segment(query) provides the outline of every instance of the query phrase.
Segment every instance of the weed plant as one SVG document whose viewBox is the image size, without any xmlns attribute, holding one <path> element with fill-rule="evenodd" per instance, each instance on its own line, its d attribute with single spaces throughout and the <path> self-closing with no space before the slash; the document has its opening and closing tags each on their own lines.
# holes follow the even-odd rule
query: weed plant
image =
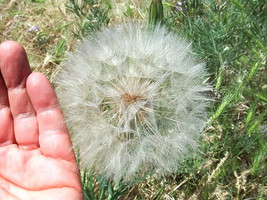
<svg viewBox="0 0 267 200">
<path fill-rule="evenodd" d="M 74 34 L 78 39 L 82 39 L 87 36 L 99 30 L 102 26 L 103 25 L 108 25 L 109 21 L 108 13 L 111 7 L 107 0 L 106 3 L 101 3 L 101 1 L 97 0 L 84 0 L 79 2 L 75 0 L 69 0 L 69 3 L 67 4 L 67 8 L 74 14 L 78 23 L 78 27 L 76 31 Z"/>
</svg>

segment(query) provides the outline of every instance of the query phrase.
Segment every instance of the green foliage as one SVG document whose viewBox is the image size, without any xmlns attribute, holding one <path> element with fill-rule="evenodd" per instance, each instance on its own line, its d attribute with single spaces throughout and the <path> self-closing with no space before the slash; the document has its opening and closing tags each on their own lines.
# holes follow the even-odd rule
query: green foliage
<svg viewBox="0 0 267 200">
<path fill-rule="evenodd" d="M 149 8 L 149 12 L 148 23 L 151 25 L 155 25 L 162 22 L 163 18 L 163 8 L 162 1 L 160 0 L 151 0 L 151 2 Z"/>
<path fill-rule="evenodd" d="M 115 185 L 110 181 L 108 181 L 104 179 L 100 175 L 96 177 L 95 178 L 94 174 L 90 174 L 87 172 L 85 170 L 82 176 L 83 189 L 84 199 L 87 200 L 117 200 L 121 199 L 124 194 L 136 184 L 141 181 L 146 177 L 143 177 L 134 181 L 130 183 L 121 183 L 117 185 Z M 157 200 L 156 196 L 154 199 Z"/>
<path fill-rule="evenodd" d="M 168 12 L 165 18 L 166 24 L 170 29 L 175 31 L 179 30 L 179 34 L 193 41 L 192 45 L 197 57 L 206 61 L 215 90 L 215 96 L 216 100 L 212 107 L 212 120 L 210 126 L 215 130 L 207 132 L 209 137 L 213 138 L 211 143 L 203 142 L 203 154 L 222 161 L 224 155 L 229 151 L 229 157 L 216 173 L 212 181 L 207 182 L 207 170 L 203 169 L 199 171 L 200 177 L 192 178 L 191 184 L 187 184 L 186 188 L 188 197 L 196 190 L 199 183 L 205 183 L 199 194 L 199 199 L 210 199 L 218 184 L 224 186 L 228 185 L 228 190 L 225 190 L 228 194 L 229 199 L 236 197 L 240 199 L 253 196 L 259 197 L 264 196 L 262 192 L 257 194 L 258 188 L 251 191 L 238 188 L 237 179 L 234 173 L 241 174 L 248 170 L 250 175 L 247 177 L 249 182 L 263 183 L 266 179 L 267 172 L 265 168 L 267 151 L 266 137 L 262 131 L 262 127 L 266 126 L 267 113 L 266 108 L 267 90 L 265 85 L 267 81 L 265 63 L 266 65 L 266 33 L 267 29 L 266 8 L 266 2 L 262 1 L 235 0 L 221 1 L 203 1 L 189 0 L 187 3 L 188 11 L 177 10 L 174 6 L 167 6 Z M 207 158 L 203 157 L 198 162 L 202 163 Z M 197 173 L 192 168 L 190 175 Z M 222 128 L 222 132 L 218 133 L 218 127 Z M 245 187 L 252 187 L 247 182 Z M 184 172 L 180 172 L 188 177 Z M 190 166 L 184 166 L 190 169 Z"/>
<path fill-rule="evenodd" d="M 67 7 L 70 11 L 74 13 L 77 20 L 78 25 L 79 29 L 75 32 L 74 31 L 75 37 L 76 37 L 80 39 L 93 33 L 99 30 L 102 26 L 103 25 L 108 25 L 109 21 L 108 13 L 111 8 L 111 6 L 109 2 L 107 0 L 104 4 L 97 0 L 84 0 L 80 3 L 77 2 L 79 1 L 73 0 L 69 0 Z"/>
<path fill-rule="evenodd" d="M 130 3 L 128 0 L 126 3 L 126 11 L 123 13 L 126 18 L 129 18 L 133 16 L 133 12 L 131 6 L 130 7 Z"/>
</svg>

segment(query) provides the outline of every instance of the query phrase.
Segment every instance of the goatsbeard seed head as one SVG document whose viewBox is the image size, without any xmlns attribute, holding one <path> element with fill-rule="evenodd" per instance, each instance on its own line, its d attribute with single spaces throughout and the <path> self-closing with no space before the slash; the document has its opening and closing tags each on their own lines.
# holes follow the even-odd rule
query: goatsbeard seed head
<svg viewBox="0 0 267 200">
<path fill-rule="evenodd" d="M 161 174 L 172 173 L 176 170 L 180 161 L 197 150 L 198 139 L 206 121 L 206 108 L 208 99 L 205 94 L 211 88 L 203 81 L 206 75 L 203 63 L 196 62 L 190 48 L 190 44 L 179 38 L 176 34 L 168 32 L 164 27 L 158 26 L 153 29 L 141 24 L 128 24 L 109 28 L 105 28 L 94 36 L 79 43 L 75 53 L 70 55 L 65 67 L 59 72 L 56 82 L 56 89 L 72 138 L 75 149 L 79 150 L 81 163 L 87 170 L 102 174 L 107 179 L 111 179 L 117 182 L 121 180 L 128 181 L 136 175 L 154 170 Z"/>
</svg>

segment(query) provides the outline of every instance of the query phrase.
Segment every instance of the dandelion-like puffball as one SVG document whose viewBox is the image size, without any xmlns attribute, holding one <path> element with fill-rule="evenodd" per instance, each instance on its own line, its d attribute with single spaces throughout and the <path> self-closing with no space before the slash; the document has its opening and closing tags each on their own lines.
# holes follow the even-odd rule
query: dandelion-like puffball
<svg viewBox="0 0 267 200">
<path fill-rule="evenodd" d="M 72 139 L 75 149 L 79 150 L 81 165 L 88 170 L 101 174 L 104 178 L 118 182 L 122 180 L 127 181 L 139 174 L 154 170 L 161 174 L 172 173 L 176 171 L 180 161 L 197 150 L 198 140 L 206 120 L 206 114 L 207 98 L 205 94 L 210 88 L 204 81 L 206 75 L 203 63 L 197 63 L 192 55 L 189 44 L 173 33 L 168 32 L 164 27 L 158 26 L 152 29 L 144 25 L 136 24 L 129 24 L 109 28 L 105 28 L 94 36 L 79 43 L 75 53 L 70 55 L 65 67 L 59 72 L 56 82 L 56 89 Z"/>
</svg>

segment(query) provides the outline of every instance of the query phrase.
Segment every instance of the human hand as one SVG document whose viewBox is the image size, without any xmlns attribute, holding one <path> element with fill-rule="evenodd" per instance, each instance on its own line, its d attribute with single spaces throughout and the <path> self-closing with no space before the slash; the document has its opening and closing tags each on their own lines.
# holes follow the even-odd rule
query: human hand
<svg viewBox="0 0 267 200">
<path fill-rule="evenodd" d="M 7 41 L 0 45 L 0 67 L 1 71 L 0 76 L 0 199 L 21 200 L 80 200 L 83 198 L 79 172 L 73 149 L 68 131 L 64 122 L 63 116 L 57 100 L 56 95 L 51 85 L 45 76 L 38 72 L 31 73 L 26 54 L 22 46 L 15 42 L 11 41 Z"/>
</svg>

